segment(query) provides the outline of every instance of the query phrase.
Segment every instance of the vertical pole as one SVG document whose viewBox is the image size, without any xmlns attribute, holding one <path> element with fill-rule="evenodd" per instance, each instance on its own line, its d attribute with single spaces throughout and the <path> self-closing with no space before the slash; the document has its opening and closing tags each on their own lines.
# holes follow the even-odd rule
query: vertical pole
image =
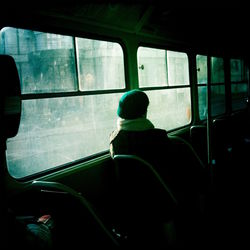
<svg viewBox="0 0 250 250">
<path fill-rule="evenodd" d="M 214 183 L 214 170 L 213 168 L 215 163 L 213 162 L 212 155 L 212 124 L 211 105 L 211 58 L 209 55 L 207 58 L 207 94 L 206 98 L 207 106 L 207 153 L 208 165 L 210 176 L 211 183 L 212 187 Z"/>
</svg>

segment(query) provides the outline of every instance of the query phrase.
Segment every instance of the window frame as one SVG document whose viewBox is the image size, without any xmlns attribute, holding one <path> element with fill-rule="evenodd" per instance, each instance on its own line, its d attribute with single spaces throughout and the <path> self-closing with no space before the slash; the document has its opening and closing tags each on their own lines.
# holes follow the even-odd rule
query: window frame
<svg viewBox="0 0 250 250">
<path fill-rule="evenodd" d="M 7 27 L 2 27 L 1 31 L 6 28 L 11 28 L 19 30 L 24 30 L 36 32 L 40 32 L 45 34 L 49 34 L 65 36 L 69 36 L 73 39 L 73 44 L 75 69 L 75 73 L 77 88 L 77 90 L 73 91 L 65 91 L 38 93 L 21 93 L 21 102 L 28 100 L 35 100 L 57 98 L 62 98 L 82 96 L 90 96 L 99 95 L 114 94 L 125 93 L 128 89 L 128 77 L 126 63 L 126 52 L 124 44 L 118 39 L 110 39 L 106 38 L 106 37 L 102 39 L 99 37 L 72 35 L 63 33 L 62 34 L 44 31 L 36 29 L 31 29 L 19 27 L 5 26 Z M 76 38 L 84 38 L 99 41 L 110 42 L 115 43 L 119 45 L 121 49 L 123 57 L 124 87 L 122 88 L 115 88 L 95 90 L 81 90 L 80 85 L 76 53 L 77 46 L 76 45 Z M 108 152 L 108 148 L 105 150 L 91 155 L 85 156 L 80 159 L 73 160 L 57 166 L 53 166 L 50 168 L 28 175 L 18 178 L 11 176 L 20 181 L 30 180 L 36 177 L 43 176 L 45 172 L 47 174 L 81 163 L 86 162 L 97 157 L 105 154 Z M 7 166 L 9 164 L 6 162 Z"/>
<path fill-rule="evenodd" d="M 193 122 L 193 112 L 192 114 L 193 108 L 193 104 L 192 85 L 190 71 L 190 60 L 188 51 L 182 50 L 178 48 L 172 48 L 170 45 L 168 48 L 164 47 L 159 47 L 155 45 L 144 43 L 140 43 L 137 48 L 136 55 L 136 63 L 137 61 L 136 67 L 137 65 L 138 89 L 139 89 L 143 91 L 155 91 L 159 90 L 178 89 L 182 89 L 189 88 L 190 100 L 190 112 L 191 114 L 189 123 L 186 124 L 182 126 L 177 127 L 167 130 L 168 133 L 171 132 L 190 126 Z M 187 57 L 188 69 L 188 76 L 189 84 L 175 85 L 158 86 L 154 86 L 146 87 L 140 86 L 139 79 L 139 73 L 138 68 L 139 70 L 138 55 L 138 51 L 140 47 L 144 47 L 154 49 L 156 49 L 168 51 L 180 53 L 185 53 Z M 168 76 L 168 71 L 167 73 L 167 78 Z"/>
<path fill-rule="evenodd" d="M 230 57 L 229 60 L 229 66 L 230 68 L 229 73 L 230 89 L 231 103 L 232 113 L 235 112 L 237 112 L 245 109 L 246 107 L 247 109 L 247 102 L 248 100 L 250 95 L 249 90 L 250 92 L 249 85 L 249 69 L 245 61 L 241 58 Z M 235 108 L 233 107 L 234 101 L 235 100 L 237 100 L 233 98 L 232 86 L 240 86 L 238 85 L 243 86 L 245 85 L 247 87 L 246 96 L 245 98 L 238 98 L 238 100 L 242 100 L 246 104 L 245 107 Z M 244 77 L 246 78 L 239 80 L 241 81 L 232 81 L 232 72 L 231 64 L 231 60 L 238 60 L 241 62 L 243 69 L 243 73 L 240 75 Z"/>
<path fill-rule="evenodd" d="M 224 113 L 222 113 L 215 115 L 210 114 L 212 118 L 214 118 L 222 116 L 226 114 L 227 112 L 227 105 L 226 101 L 227 95 L 227 90 L 226 86 L 227 82 L 226 77 L 227 72 L 226 71 L 226 60 L 223 56 L 217 55 L 210 55 L 203 53 L 196 53 L 195 59 L 196 71 L 196 85 L 195 83 L 197 90 L 198 110 L 198 120 L 202 122 L 206 121 L 207 117 L 201 120 L 200 111 L 199 92 L 199 88 L 202 87 L 206 87 L 206 93 L 208 90 L 208 86 L 210 86 L 210 113 L 212 110 L 212 104 L 213 106 L 212 99 L 212 94 L 211 92 L 213 87 L 222 86 L 224 87 L 224 105 L 225 109 Z M 223 60 L 223 62 L 224 82 L 211 82 L 212 70 L 212 58 L 218 58 Z M 197 56 L 202 56 L 206 57 L 206 68 L 207 72 L 206 79 L 206 83 L 199 83 L 198 80 L 198 71 Z M 207 111 L 208 109 L 207 104 L 207 100 L 206 101 L 205 99 L 205 107 Z M 207 93 L 206 95 L 206 98 L 207 99 Z M 210 83 L 207 82 L 210 81 Z"/>
</svg>

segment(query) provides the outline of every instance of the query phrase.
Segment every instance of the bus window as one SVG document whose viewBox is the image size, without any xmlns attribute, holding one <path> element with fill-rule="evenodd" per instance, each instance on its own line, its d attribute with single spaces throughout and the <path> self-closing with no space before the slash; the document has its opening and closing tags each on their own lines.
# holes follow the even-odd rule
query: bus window
<svg viewBox="0 0 250 250">
<path fill-rule="evenodd" d="M 210 60 L 211 68 L 211 115 L 216 116 L 222 114 L 224 114 L 226 110 L 225 105 L 225 85 L 224 66 L 224 62 L 222 58 L 215 57 L 211 57 L 211 62 Z M 201 120 L 206 119 L 207 113 L 206 99 L 207 95 L 207 78 L 208 74 L 207 65 L 207 56 L 201 55 L 197 55 L 196 59 L 197 69 L 198 96 L 199 108 L 199 115 Z"/>
<path fill-rule="evenodd" d="M 64 36 L 33 31 L 13 28 L 4 28 L 1 32 L 1 54 L 8 54 L 14 57 L 18 69 L 21 85 L 22 94 L 35 93 L 66 92 L 77 90 L 77 85 L 75 67 L 75 60 L 73 48 L 73 38 L 68 36 Z"/>
<path fill-rule="evenodd" d="M 3 28 L 0 34 L 1 53 L 13 56 L 17 65 L 21 83 L 22 101 L 22 109 L 20 127 L 16 137 L 7 140 L 7 162 L 9 173 L 16 178 L 21 178 L 66 164 L 107 150 L 109 146 L 107 142 L 110 131 L 114 130 L 116 122 L 116 114 L 117 104 L 121 94 L 116 89 L 125 89 L 125 79 L 122 48 L 118 43 L 79 38 L 67 36 L 13 28 Z M 94 94 L 85 90 L 100 90 Z"/>
<path fill-rule="evenodd" d="M 123 52 L 121 47 L 119 44 L 110 42 L 93 40 L 84 38 L 76 38 L 78 61 L 78 69 L 80 84 L 80 88 L 82 91 L 87 90 L 114 89 L 120 89 L 124 88 L 124 75 Z"/>
<path fill-rule="evenodd" d="M 150 104 L 148 112 L 148 116 L 156 126 L 169 130 L 184 126 L 190 123 L 191 119 L 191 102 L 190 89 L 188 65 L 188 59 L 186 53 L 172 51 L 152 48 L 144 47 L 139 47 L 137 53 L 138 67 L 139 87 L 144 89 L 144 90 L 148 95 L 150 100 Z"/>
<path fill-rule="evenodd" d="M 248 82 L 247 77 L 248 73 L 247 72 L 247 68 L 243 60 L 239 59 L 231 59 L 230 62 L 230 73 L 231 85 L 232 105 L 232 109 L 233 111 L 246 108 L 247 104 L 246 100 L 248 96 Z"/>
<path fill-rule="evenodd" d="M 159 49 L 150 48 L 144 47 L 139 47 L 137 52 L 138 58 L 137 57 L 139 68 L 138 67 L 139 86 L 141 87 L 164 86 L 168 86 L 167 67 L 167 51 Z"/>
<path fill-rule="evenodd" d="M 190 88 L 177 88 L 175 89 L 153 90 L 145 91 L 149 97 L 150 103 L 148 110 L 148 115 L 149 119 L 153 122 L 156 127 L 163 128 L 167 130 L 175 129 L 176 128 L 181 127 L 190 123 L 191 119 L 190 108 L 191 110 L 191 105 Z"/>
</svg>

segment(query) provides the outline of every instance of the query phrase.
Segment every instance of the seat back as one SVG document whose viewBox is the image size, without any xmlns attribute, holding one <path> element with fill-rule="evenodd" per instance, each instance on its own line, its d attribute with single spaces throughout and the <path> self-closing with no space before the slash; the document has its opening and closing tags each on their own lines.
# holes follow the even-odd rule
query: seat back
<svg viewBox="0 0 250 250">
<path fill-rule="evenodd" d="M 1 141 L 4 141 L 8 138 L 13 137 L 17 134 L 19 126 L 21 113 L 21 100 L 20 98 L 21 94 L 20 83 L 17 68 L 14 60 L 12 56 L 6 55 L 0 55 L 0 82 L 1 86 L 0 97 L 0 110 L 1 132 L 0 130 Z"/>
<path fill-rule="evenodd" d="M 204 125 L 192 125 L 190 128 L 190 135 L 191 143 L 193 147 L 196 151 L 199 156 L 205 165 L 206 165 L 208 161 L 207 156 L 207 127 Z"/>
<path fill-rule="evenodd" d="M 175 210 L 177 202 L 174 196 L 164 181 L 151 164 L 141 158 L 134 155 L 115 155 L 114 158 L 117 181 L 117 197 L 116 201 L 117 215 L 117 220 L 120 227 L 129 233 L 133 228 L 137 228 L 136 234 L 139 235 L 139 231 L 143 231 L 142 226 L 146 231 L 150 226 L 150 225 L 168 221 L 174 217 Z"/>
<path fill-rule="evenodd" d="M 52 216 L 55 220 L 55 224 L 56 237 L 54 237 L 54 245 L 59 248 L 71 247 L 76 248 L 81 244 L 82 247 L 86 249 L 103 247 L 114 248 L 119 247 L 118 239 L 109 227 L 107 221 L 105 221 L 89 201 L 82 195 L 70 187 L 58 182 L 40 181 L 33 181 L 32 186 L 33 191 L 38 191 L 39 200 Z"/>
<path fill-rule="evenodd" d="M 11 56 L 7 55 L 0 55 L 0 114 L 0 195 L 1 209 L 0 214 L 4 216 L 2 216 L 3 220 L 2 219 L 3 228 L 7 228 L 8 222 L 7 218 L 8 216 L 8 211 L 6 199 L 5 183 L 6 165 L 5 152 L 7 139 L 16 135 L 19 127 L 21 111 L 21 101 L 20 96 L 21 94 L 19 78 L 16 65 L 14 60 Z M 7 244 L 8 233 L 4 229 L 4 232 L 1 236 L 1 242 L 3 242 L 3 245 Z"/>
</svg>

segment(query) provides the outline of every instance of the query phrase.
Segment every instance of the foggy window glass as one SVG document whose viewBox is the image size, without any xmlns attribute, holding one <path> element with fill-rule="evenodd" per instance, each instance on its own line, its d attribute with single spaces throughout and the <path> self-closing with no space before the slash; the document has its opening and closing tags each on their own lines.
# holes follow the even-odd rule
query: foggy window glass
<svg viewBox="0 0 250 250">
<path fill-rule="evenodd" d="M 92 94 L 80 96 L 80 90 L 93 90 L 120 89 L 125 88 L 124 61 L 122 47 L 117 43 L 80 38 L 55 34 L 6 27 L 0 31 L 0 53 L 13 56 L 17 66 L 21 84 L 22 96 L 22 108 L 21 119 L 18 134 L 14 137 L 7 140 L 7 147 L 6 156 L 9 173 L 16 178 L 21 178 L 76 161 L 109 149 L 109 135 L 116 127 L 116 112 L 119 99 L 123 93 L 108 93 Z M 48 95 L 48 93 L 60 92 L 57 97 Z M 47 93 L 40 98 L 40 93 Z M 32 94 L 25 98 L 24 94 Z"/>
<path fill-rule="evenodd" d="M 211 58 L 211 83 L 224 83 L 224 62 L 222 58 L 212 57 Z M 199 55 L 198 54 L 196 58 L 197 70 L 197 83 L 200 84 L 207 84 L 207 56 Z"/>
<path fill-rule="evenodd" d="M 244 80 L 244 73 L 243 62 L 239 59 L 231 59 L 230 62 L 230 74 L 231 82 L 242 82 L 240 81 Z"/>
<path fill-rule="evenodd" d="M 148 110 L 148 118 L 154 123 L 155 127 L 162 128 L 168 130 L 187 125 L 191 122 L 191 105 L 190 88 L 180 88 L 176 89 L 168 89 L 162 90 L 144 91 L 147 93 L 150 102 Z"/>
<path fill-rule="evenodd" d="M 225 94 L 225 85 L 224 62 L 223 58 L 215 57 L 211 57 L 211 116 L 215 116 L 226 113 Z M 216 84 L 221 84 L 219 85 L 214 85 Z"/>
<path fill-rule="evenodd" d="M 87 90 L 117 89 L 125 88 L 125 82 L 124 65 L 123 52 L 121 46 L 117 43 L 102 41 L 95 40 L 82 38 L 76 38 L 77 51 L 78 69 L 79 78 L 80 84 L 80 88 L 82 91 Z"/>
<path fill-rule="evenodd" d="M 225 82 L 224 75 L 224 63 L 223 58 L 213 57 L 211 57 L 211 83 L 223 83 Z"/>
<path fill-rule="evenodd" d="M 225 94 L 224 71 L 224 63 L 222 58 L 211 57 L 211 116 L 215 116 L 226 113 L 225 100 Z M 208 75 L 207 66 L 207 56 L 198 55 L 196 56 L 197 72 L 198 94 L 199 115 L 201 120 L 206 119 L 207 115 L 207 73 Z"/>
<path fill-rule="evenodd" d="M 211 104 L 211 114 L 212 116 L 216 116 L 222 114 L 224 114 L 226 110 L 225 103 L 225 86 L 223 85 L 219 85 L 215 86 L 211 86 L 211 99 L 212 97 Z"/>
<path fill-rule="evenodd" d="M 142 87 L 172 86 L 183 85 L 189 85 L 188 59 L 186 53 L 177 52 L 151 48 L 139 47 L 137 52 L 138 68 L 139 86 Z"/>
<path fill-rule="evenodd" d="M 225 113 L 225 90 L 224 86 L 219 85 L 217 86 L 211 86 L 211 115 L 214 116 L 216 116 Z M 203 120 L 207 118 L 207 109 L 206 100 L 207 90 L 207 86 L 200 86 L 198 89 L 198 93 L 199 111 L 199 115 L 201 120 Z"/>
<path fill-rule="evenodd" d="M 247 107 L 248 91 L 248 85 L 247 83 L 243 83 L 241 84 L 232 84 L 231 88 L 232 98 L 232 109 L 233 111 L 246 108 Z"/>
<path fill-rule="evenodd" d="M 158 90 L 146 91 L 149 97 L 150 101 L 148 116 L 156 126 L 169 130 L 184 126 L 190 123 L 191 119 L 191 103 L 190 88 L 184 87 L 185 85 L 189 85 L 189 79 L 188 58 L 186 53 L 143 47 L 139 47 L 137 52 L 139 84 L 140 87 L 179 86 L 183 86 L 177 89 L 169 88 L 162 90 Z"/>
<path fill-rule="evenodd" d="M 207 84 L 207 56 L 199 55 L 198 54 L 196 58 L 197 70 L 197 83 L 200 84 Z"/>
<path fill-rule="evenodd" d="M 162 86 L 167 86 L 168 84 L 167 69 L 167 51 L 159 49 L 148 48 L 144 47 L 139 47 L 138 50 L 137 54 L 138 66 L 139 86 L 141 87 Z"/>
<path fill-rule="evenodd" d="M 207 105 L 206 101 L 207 97 L 207 86 L 199 86 L 198 89 L 198 99 L 199 115 L 200 119 L 202 120 L 206 119 L 207 115 Z"/>
<path fill-rule="evenodd" d="M 107 150 L 109 147 L 109 135 L 116 127 L 116 112 L 119 99 L 122 94 L 103 94 L 101 95 L 93 95 L 74 97 L 55 98 L 31 100 L 25 100 L 22 104 L 22 112 L 21 121 L 18 133 L 16 137 L 8 139 L 7 144 L 7 162 L 9 173 L 16 178 L 20 178 L 73 161 Z"/>
<path fill-rule="evenodd" d="M 207 86 L 199 86 L 199 84 L 207 84 L 208 71 L 207 70 L 207 56 L 201 55 L 197 55 L 196 58 L 196 66 L 198 89 L 198 98 L 199 116 L 201 120 L 202 120 L 206 119 L 207 115 Z"/>
<path fill-rule="evenodd" d="M 230 62 L 231 89 L 232 101 L 232 109 L 233 111 L 246 108 L 247 107 L 247 103 L 246 101 L 248 97 L 248 90 L 247 77 L 248 73 L 246 65 L 245 65 L 243 60 L 237 59 L 231 59 Z"/>
<path fill-rule="evenodd" d="M 188 85 L 189 85 L 189 76 L 188 61 L 187 54 L 185 53 L 171 51 L 167 51 L 168 72 L 168 78 L 169 86 Z"/>
<path fill-rule="evenodd" d="M 73 41 L 73 37 L 60 35 L 27 30 L 12 28 L 5 28 L 1 30 L 0 40 L 1 48 L 1 53 L 10 55 L 14 57 L 17 67 L 21 83 L 21 88 L 22 94 L 33 93 L 42 93 L 72 91 L 77 90 L 76 71 Z"/>
</svg>

